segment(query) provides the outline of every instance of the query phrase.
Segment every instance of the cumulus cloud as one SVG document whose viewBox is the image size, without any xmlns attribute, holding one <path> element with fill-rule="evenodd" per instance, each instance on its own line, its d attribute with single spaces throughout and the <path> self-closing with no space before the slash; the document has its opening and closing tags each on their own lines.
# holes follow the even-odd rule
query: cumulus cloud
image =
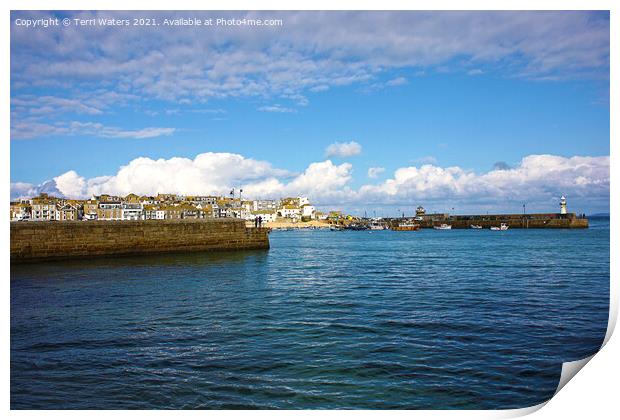
<svg viewBox="0 0 620 420">
<path fill-rule="evenodd" d="M 286 170 L 274 168 L 267 162 L 246 158 L 238 154 L 224 153 L 202 153 L 192 159 L 175 157 L 170 159 L 161 159 L 155 160 L 143 157 L 135 159 L 120 168 L 116 174 L 109 176 L 102 176 L 87 179 L 72 170 L 58 176 L 38 186 L 25 183 L 15 183 L 11 185 L 11 198 L 34 196 L 41 192 L 49 192 L 61 197 L 84 198 L 105 193 L 123 195 L 131 193 L 154 195 L 158 193 L 195 194 L 211 194 L 226 195 L 232 187 L 243 187 L 246 196 L 260 198 L 302 195 L 312 196 L 315 201 L 324 203 L 335 202 L 344 194 L 348 194 L 349 190 L 347 185 L 351 180 L 352 166 L 348 163 L 337 165 L 329 160 L 312 163 L 301 173 L 295 174 Z"/>
<path fill-rule="evenodd" d="M 228 153 L 205 153 L 197 155 L 194 159 L 176 157 L 156 160 L 144 157 L 138 158 L 121 167 L 115 175 L 86 179 L 71 171 L 53 179 L 60 190 L 67 195 L 86 197 L 107 192 L 124 195 L 132 192 L 142 194 L 155 194 L 165 192 L 184 194 L 226 194 L 231 187 L 243 184 L 251 185 L 255 182 L 290 176 L 288 171 L 273 168 L 268 162 L 245 158 L 241 155 Z"/>
<path fill-rule="evenodd" d="M 28 198 L 33 197 L 41 193 L 47 193 L 59 197 L 65 197 L 65 194 L 58 189 L 55 182 L 53 180 L 49 180 L 38 185 L 21 182 L 12 182 L 10 185 L 10 193 L 11 199 L 22 198 Z"/>
<path fill-rule="evenodd" d="M 354 141 L 351 141 L 347 143 L 334 142 L 336 143 L 331 144 L 326 148 L 325 153 L 327 157 L 349 157 L 353 156 L 358 155 L 362 152 L 362 146 L 358 143 Z"/>
<path fill-rule="evenodd" d="M 493 167 L 497 170 L 507 170 L 511 169 L 511 166 L 507 163 L 503 161 L 498 161 L 494 163 Z"/>
<path fill-rule="evenodd" d="M 510 169 L 497 169 L 480 174 L 457 167 L 440 167 L 428 164 L 420 167 L 407 167 L 396 170 L 393 177 L 380 184 L 362 186 L 359 191 L 360 195 L 370 202 L 381 203 L 395 203 L 424 201 L 433 203 L 444 202 L 493 205 L 508 202 L 546 202 L 562 193 L 568 194 L 573 197 L 596 201 L 603 205 L 609 201 L 610 163 L 609 156 L 597 157 L 574 156 L 570 158 L 552 155 L 531 155 L 524 157 L 518 165 Z"/>
<path fill-rule="evenodd" d="M 270 163 L 228 153 L 203 153 L 192 159 L 176 157 L 168 159 L 137 158 L 120 168 L 116 174 L 90 178 L 83 177 L 74 171 L 68 171 L 38 186 L 26 183 L 11 183 L 11 197 L 32 196 L 42 191 L 68 197 L 84 198 L 103 193 L 126 195 L 131 192 L 141 194 L 155 194 L 163 192 L 182 194 L 227 194 L 232 186 L 243 187 L 246 197 L 259 198 L 276 198 L 284 196 L 307 195 L 317 205 L 353 208 L 379 206 L 424 204 L 441 206 L 458 204 L 461 209 L 467 207 L 477 210 L 498 208 L 509 209 L 519 208 L 526 201 L 531 208 L 554 209 L 559 194 L 566 194 L 574 205 L 603 210 L 609 207 L 610 160 L 608 156 L 595 157 L 581 156 L 566 157 L 551 155 L 532 155 L 524 157 L 518 165 L 508 169 L 496 169 L 483 173 L 478 173 L 458 167 L 441 167 L 429 164 L 399 168 L 387 179 L 381 182 L 353 188 L 353 166 L 349 163 L 335 164 L 330 160 L 311 163 L 301 174 L 275 168 Z"/>
<path fill-rule="evenodd" d="M 368 167 L 367 176 L 370 178 L 376 178 L 382 173 L 385 171 L 385 168 L 381 167 L 370 167 L 369 169 Z"/>
</svg>

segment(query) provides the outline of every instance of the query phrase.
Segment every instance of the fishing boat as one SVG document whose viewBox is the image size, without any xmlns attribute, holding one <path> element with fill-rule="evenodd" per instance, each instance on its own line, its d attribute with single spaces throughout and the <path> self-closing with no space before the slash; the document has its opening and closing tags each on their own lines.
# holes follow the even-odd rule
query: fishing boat
<svg viewBox="0 0 620 420">
<path fill-rule="evenodd" d="M 482 229 L 484 228 L 480 225 L 470 225 L 470 228 L 473 229 Z"/>
<path fill-rule="evenodd" d="M 420 229 L 420 225 L 419 224 L 411 223 L 401 223 L 397 225 L 392 227 L 391 229 L 395 231 L 416 231 Z"/>
<path fill-rule="evenodd" d="M 503 231 L 508 230 L 509 226 L 505 223 L 500 223 L 502 224 L 498 227 L 499 226 L 492 226 L 491 225 L 490 230 L 497 231 Z"/>
<path fill-rule="evenodd" d="M 433 226 L 434 229 L 439 230 L 448 230 L 452 229 L 452 226 L 444 223 L 440 224 L 442 225 L 437 225 Z"/>
</svg>

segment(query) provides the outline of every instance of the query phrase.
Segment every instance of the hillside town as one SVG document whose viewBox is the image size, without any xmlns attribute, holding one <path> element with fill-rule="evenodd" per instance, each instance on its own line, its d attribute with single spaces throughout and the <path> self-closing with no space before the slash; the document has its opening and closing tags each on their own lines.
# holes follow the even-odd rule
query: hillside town
<svg viewBox="0 0 620 420">
<path fill-rule="evenodd" d="M 317 210 L 306 197 L 290 197 L 278 199 L 242 200 L 241 195 L 236 196 L 232 190 L 230 196 L 197 196 L 169 194 L 159 194 L 152 196 L 129 194 L 124 197 L 104 194 L 84 200 L 60 198 L 43 193 L 36 197 L 20 199 L 10 203 L 10 221 L 101 221 L 189 219 L 216 218 L 238 218 L 253 222 L 259 218 L 264 223 L 273 223 L 278 221 L 295 222 L 325 221 L 341 217 L 341 213 L 333 211 L 325 213 Z"/>
</svg>

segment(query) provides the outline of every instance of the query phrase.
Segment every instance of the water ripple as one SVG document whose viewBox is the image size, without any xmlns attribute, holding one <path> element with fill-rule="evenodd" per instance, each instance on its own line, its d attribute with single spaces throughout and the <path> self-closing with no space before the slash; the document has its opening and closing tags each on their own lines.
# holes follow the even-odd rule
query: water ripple
<svg viewBox="0 0 620 420">
<path fill-rule="evenodd" d="M 580 231 L 515 230 L 499 236 L 490 232 L 453 231 L 443 235 L 429 230 L 404 234 L 389 232 L 272 232 L 270 250 L 233 253 L 172 255 L 11 266 L 11 409 L 162 408 L 255 409 L 338 408 L 342 409 L 509 408 L 529 406 L 547 400 L 555 390 L 563 361 L 579 359 L 598 350 L 607 326 L 609 293 L 609 221 L 593 221 L 591 229 Z"/>
</svg>

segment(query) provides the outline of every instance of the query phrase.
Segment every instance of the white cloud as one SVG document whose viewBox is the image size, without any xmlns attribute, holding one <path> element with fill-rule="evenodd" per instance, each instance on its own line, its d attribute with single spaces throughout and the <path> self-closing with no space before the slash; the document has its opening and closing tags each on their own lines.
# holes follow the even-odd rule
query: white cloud
<svg viewBox="0 0 620 420">
<path fill-rule="evenodd" d="M 76 198 L 85 198 L 103 193 L 125 195 L 131 192 L 141 194 L 155 194 L 164 192 L 182 194 L 217 194 L 226 195 L 232 186 L 244 188 L 244 195 L 251 197 L 272 197 L 293 196 L 303 194 L 311 197 L 318 203 L 336 202 L 343 194 L 348 194 L 350 190 L 347 185 L 351 180 L 352 165 L 348 163 L 337 165 L 328 160 L 321 162 L 311 163 L 302 173 L 294 174 L 288 171 L 274 168 L 267 162 L 249 159 L 237 154 L 223 153 L 203 153 L 192 159 L 175 157 L 170 159 L 162 159 L 138 158 L 121 167 L 115 175 L 86 179 L 72 170 L 58 176 L 39 186 L 23 183 L 15 183 L 11 185 L 11 198 L 33 196 L 45 190 L 60 196 Z"/>
<path fill-rule="evenodd" d="M 531 209 L 536 208 L 547 211 L 555 211 L 557 197 L 566 193 L 573 207 L 607 209 L 609 205 L 610 156 L 593 157 L 581 156 L 566 157 L 551 155 L 532 155 L 524 157 L 517 165 L 495 169 L 484 173 L 477 173 L 457 167 L 441 167 L 429 164 L 399 168 L 385 181 L 353 188 L 353 166 L 349 163 L 335 164 L 330 160 L 311 163 L 303 172 L 296 174 L 272 167 L 268 162 L 246 158 L 238 154 L 222 153 L 203 153 L 192 159 L 176 157 L 167 159 L 138 158 L 119 168 L 116 174 L 90 178 L 82 177 L 74 171 L 69 171 L 38 186 L 26 183 L 11 183 L 11 197 L 32 196 L 42 191 L 70 197 L 83 198 L 96 194 L 107 193 L 124 195 L 129 193 L 152 194 L 163 192 L 182 194 L 227 194 L 231 187 L 242 187 L 246 197 L 259 198 L 306 195 L 317 205 L 350 208 L 370 208 L 378 206 L 404 206 L 422 204 L 426 206 L 469 208 L 474 212 L 483 209 L 520 209 L 523 202 Z"/>
<path fill-rule="evenodd" d="M 385 171 L 385 168 L 381 167 L 370 167 L 369 169 L 368 167 L 367 176 L 370 178 L 376 178 L 382 173 Z"/>
<path fill-rule="evenodd" d="M 73 122 L 60 122 L 52 124 L 42 123 L 32 120 L 24 120 L 26 121 L 14 123 L 11 127 L 11 139 L 17 140 L 62 135 L 82 135 L 106 138 L 124 138 L 143 139 L 172 135 L 176 130 L 175 128 L 161 127 L 149 127 L 132 130 L 128 130 L 115 127 L 106 126 L 100 123 L 71 121 Z"/>
<path fill-rule="evenodd" d="M 43 123 L 29 119 L 25 120 L 12 122 L 10 132 L 11 140 L 18 140 L 36 138 L 50 136 L 69 134 L 69 129 L 67 126 L 63 126 L 56 124 Z"/>
<path fill-rule="evenodd" d="M 411 202 L 486 204 L 497 206 L 504 203 L 531 202 L 544 203 L 564 193 L 574 198 L 604 203 L 609 201 L 609 156 L 589 157 L 575 156 L 569 158 L 551 155 L 532 155 L 524 157 L 518 165 L 510 169 L 500 168 L 480 174 L 457 167 L 448 167 L 444 168 L 428 164 L 417 167 L 406 167 L 396 170 L 393 177 L 380 184 L 361 186 L 358 198 L 363 197 L 366 201 L 380 204 Z"/>
<path fill-rule="evenodd" d="M 157 127 L 150 127 L 134 130 L 126 130 L 114 127 L 105 126 L 99 123 L 95 123 L 89 122 L 85 123 L 77 122 L 73 122 L 70 124 L 71 134 L 85 134 L 107 138 L 126 138 L 141 139 L 172 135 L 176 130 L 175 128 Z"/>
<path fill-rule="evenodd" d="M 13 113 L 21 118 L 37 118 L 50 117 L 62 114 L 101 115 L 108 111 L 113 107 L 125 106 L 130 102 L 140 98 L 135 95 L 100 89 L 89 90 L 91 89 L 74 93 L 72 97 L 67 97 L 48 95 L 37 96 L 32 94 L 23 94 L 15 96 L 11 98 L 11 109 Z"/>
<path fill-rule="evenodd" d="M 294 109 L 281 106 L 282 105 L 274 104 L 276 105 L 258 107 L 258 110 L 264 112 L 287 113 L 293 113 L 297 111 Z"/>
<path fill-rule="evenodd" d="M 245 158 L 239 154 L 221 153 L 202 153 L 192 159 L 176 157 L 156 160 L 143 157 L 135 159 L 120 168 L 115 175 L 89 179 L 85 179 L 70 171 L 54 179 L 63 193 L 84 197 L 109 192 L 116 194 L 127 194 L 131 192 L 143 194 L 156 194 L 162 192 L 185 194 L 226 194 L 231 187 L 243 184 L 251 185 L 255 182 L 259 182 L 276 177 L 290 176 L 290 172 L 273 168 L 269 163 Z M 68 185 L 64 191 L 60 185 Z"/>
<path fill-rule="evenodd" d="M 504 12 L 306 12 L 195 12 L 196 17 L 281 18 L 286 24 L 282 27 L 256 27 L 251 32 L 239 26 L 218 30 L 208 37 L 193 27 L 160 28 L 156 33 L 145 27 L 131 27 L 121 31 L 102 29 L 90 30 L 74 27 L 49 28 L 37 30 L 11 25 L 11 80 L 14 93 L 21 87 L 51 86 L 66 94 L 57 110 L 94 114 L 107 111 L 130 95 L 136 102 L 156 98 L 182 103 L 203 103 L 208 100 L 235 97 L 288 98 L 302 105 L 308 102 L 304 94 L 356 83 L 375 83 L 388 70 L 415 69 L 418 73 L 451 65 L 452 70 L 462 72 L 495 71 L 513 77 L 560 79 L 574 77 L 609 77 L 609 15 L 605 12 L 566 11 Z M 91 11 L 70 12 L 71 17 L 90 18 L 107 17 L 128 18 L 131 12 Z M 52 12 L 20 11 L 12 13 L 12 17 L 42 18 L 51 16 Z M 186 12 L 143 12 L 144 17 L 183 17 Z M 104 81 L 106 92 L 86 97 L 80 92 L 91 92 L 93 83 Z M 52 108 L 43 103 L 30 102 L 33 112 L 51 112 Z M 401 76 L 383 84 L 395 85 L 407 82 Z"/>
<path fill-rule="evenodd" d="M 394 87 L 395 86 L 400 86 L 408 84 L 408 80 L 404 77 L 398 77 L 385 82 L 386 86 Z"/>
<path fill-rule="evenodd" d="M 47 193 L 55 196 L 62 197 L 63 193 L 56 187 L 56 183 L 52 180 L 48 180 L 39 185 L 35 185 L 30 183 L 19 182 L 15 182 L 10 184 L 10 193 L 11 199 L 20 198 L 29 198 L 37 195 L 41 193 Z"/>
<path fill-rule="evenodd" d="M 325 153 L 327 157 L 349 157 L 353 156 L 358 155 L 362 152 L 362 146 L 358 143 L 354 141 L 351 141 L 347 143 L 340 143 L 338 142 L 331 144 L 326 148 Z"/>
</svg>

